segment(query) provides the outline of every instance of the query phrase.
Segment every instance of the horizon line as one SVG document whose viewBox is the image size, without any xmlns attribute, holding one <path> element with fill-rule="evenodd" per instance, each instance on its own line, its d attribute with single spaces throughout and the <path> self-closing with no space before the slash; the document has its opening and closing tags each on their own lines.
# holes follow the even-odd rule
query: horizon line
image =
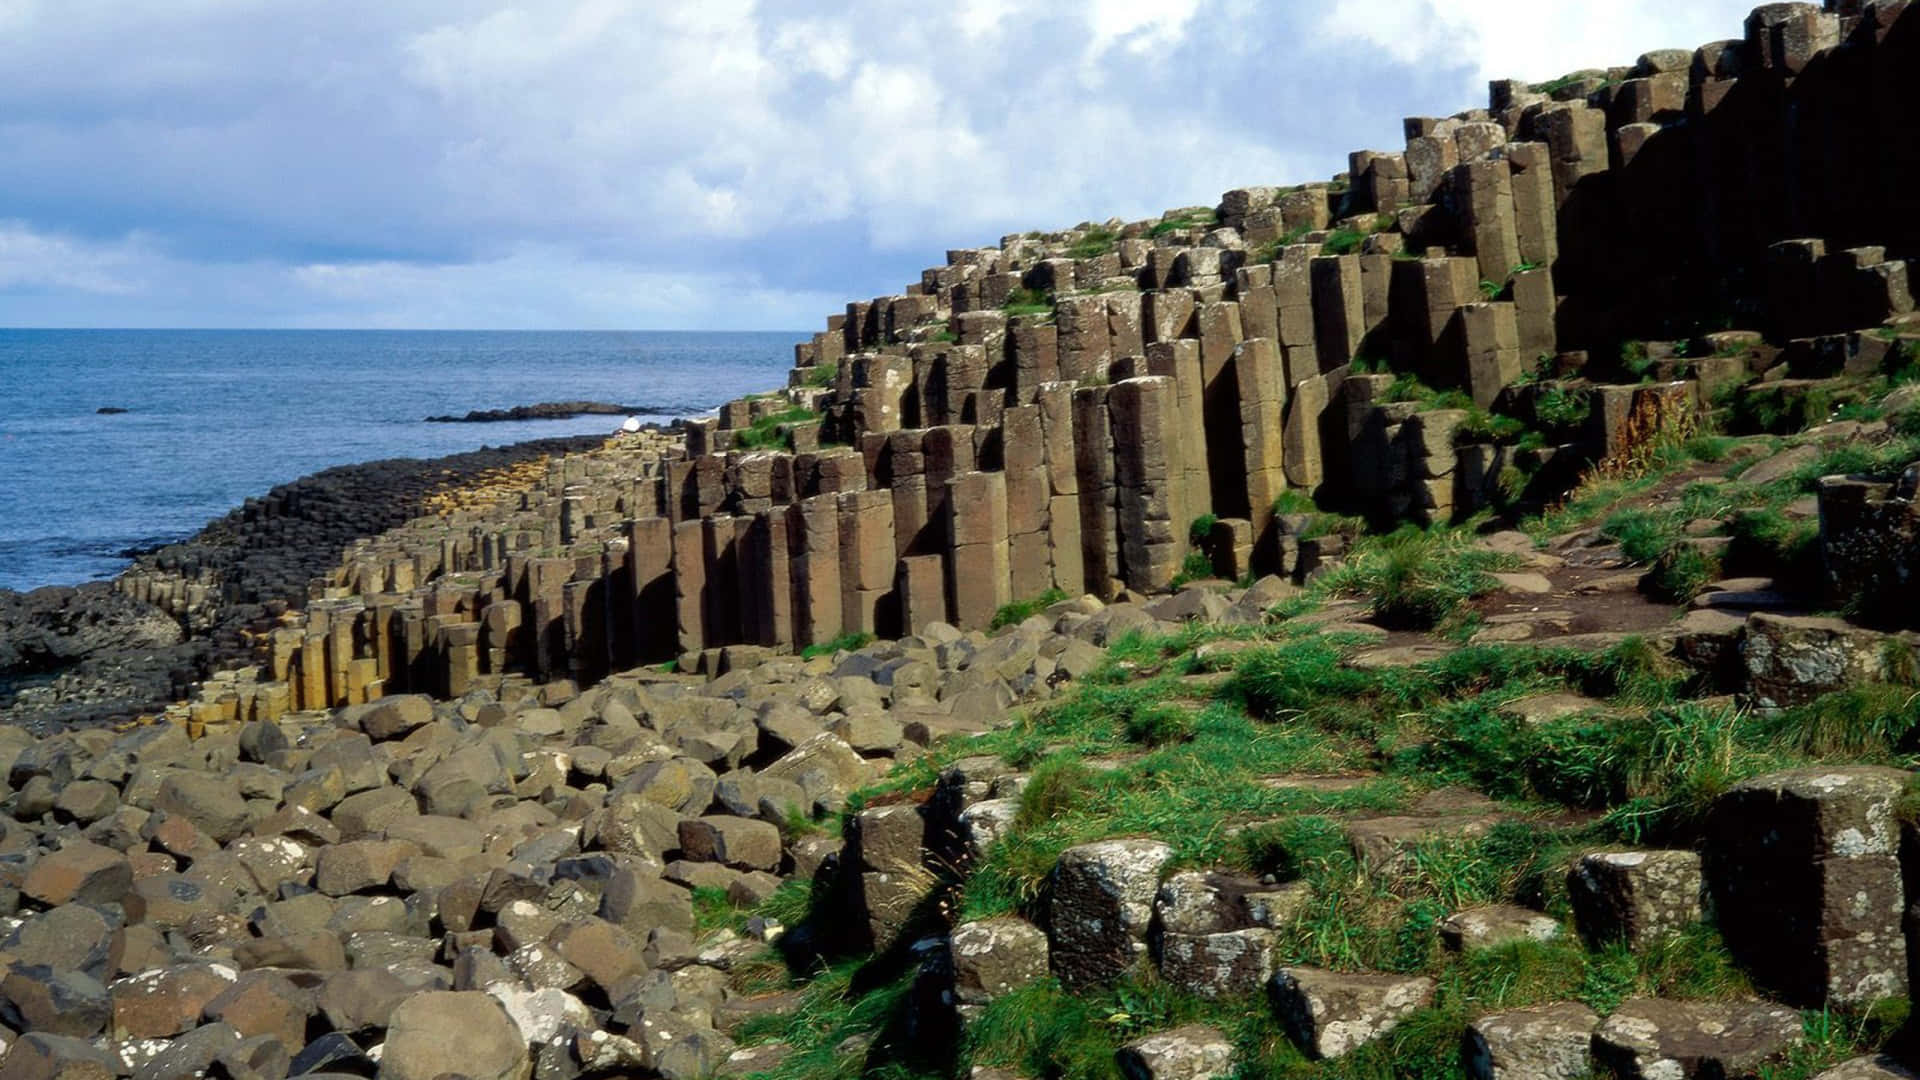
<svg viewBox="0 0 1920 1080">
<path fill-rule="evenodd" d="M 747 330 L 696 328 L 616 328 L 554 327 L 550 328 L 428 327 L 279 327 L 257 326 L 72 326 L 2 325 L 0 331 L 119 332 L 206 332 L 229 333 L 261 332 L 320 333 L 643 333 L 710 334 L 715 333 L 809 335 L 816 332 L 796 329 L 759 329 Z"/>
</svg>

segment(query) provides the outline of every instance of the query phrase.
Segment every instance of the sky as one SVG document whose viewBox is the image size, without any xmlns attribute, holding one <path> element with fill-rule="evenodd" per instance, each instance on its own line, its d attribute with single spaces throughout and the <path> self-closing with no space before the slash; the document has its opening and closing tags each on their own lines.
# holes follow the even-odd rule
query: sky
<svg viewBox="0 0 1920 1080">
<path fill-rule="evenodd" d="M 895 0 L 376 0 L 0 0 L 0 326 L 811 330 L 850 299 L 895 293 L 953 248 L 991 245 L 1005 234 L 1214 203 L 1227 188 L 1325 179 L 1345 169 L 1349 150 L 1400 148 L 1402 116 L 1445 115 L 1485 104 L 1489 78 L 1547 79 L 1578 68 L 1628 64 L 1644 52 L 1737 36 L 1750 3 L 1721 0 L 1335 0 L 973 0 L 911 5 Z"/>
</svg>

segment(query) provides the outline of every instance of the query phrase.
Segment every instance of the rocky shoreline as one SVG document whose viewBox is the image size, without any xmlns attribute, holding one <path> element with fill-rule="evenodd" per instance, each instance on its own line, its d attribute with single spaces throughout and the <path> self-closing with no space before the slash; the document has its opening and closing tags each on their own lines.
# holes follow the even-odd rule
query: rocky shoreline
<svg viewBox="0 0 1920 1080">
<path fill-rule="evenodd" d="M 190 539 L 137 554 L 128 572 L 177 582 L 177 588 L 157 604 L 117 595 L 111 582 L 41 589 L 23 594 L 0 590 L 0 723 L 46 733 L 62 726 L 118 722 L 163 709 L 219 667 L 252 661 L 252 633 L 261 632 L 287 611 L 305 606 L 309 582 L 333 566 L 347 543 L 385 531 L 427 511 L 435 494 L 482 485 L 489 476 L 603 443 L 597 436 L 532 441 L 432 459 L 390 459 L 332 468 L 275 488 L 213 521 Z"/>
<path fill-rule="evenodd" d="M 565 419 L 593 415 L 614 415 L 623 416 L 660 411 L 645 407 L 586 401 L 569 401 L 517 406 L 505 409 L 473 410 L 462 416 L 444 415 L 430 416 L 424 419 L 431 423 L 489 423 L 498 422 Z"/>
</svg>

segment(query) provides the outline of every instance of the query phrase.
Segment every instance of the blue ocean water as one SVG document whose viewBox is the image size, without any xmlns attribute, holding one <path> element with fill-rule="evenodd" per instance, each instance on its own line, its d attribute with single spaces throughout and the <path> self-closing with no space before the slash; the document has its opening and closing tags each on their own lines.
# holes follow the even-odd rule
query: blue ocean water
<svg viewBox="0 0 1920 1080">
<path fill-rule="evenodd" d="M 798 333 L 213 331 L 0 330 L 0 587 L 21 590 L 113 576 L 126 565 L 123 550 L 185 538 L 250 496 L 329 466 L 394 457 L 429 457 L 547 437 L 610 432 L 620 417 L 478 424 L 431 424 L 424 417 L 552 401 L 595 400 L 642 407 L 641 419 L 661 421 L 711 410 L 730 398 L 783 385 Z M 126 408 L 124 415 L 98 415 L 100 407 Z"/>
</svg>

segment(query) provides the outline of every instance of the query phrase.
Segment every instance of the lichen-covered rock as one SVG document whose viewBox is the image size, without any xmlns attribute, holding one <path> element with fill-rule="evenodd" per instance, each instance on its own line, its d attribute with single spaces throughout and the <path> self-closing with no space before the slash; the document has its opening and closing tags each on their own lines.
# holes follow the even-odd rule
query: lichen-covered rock
<svg viewBox="0 0 1920 1080">
<path fill-rule="evenodd" d="M 1700 855 L 1688 850 L 1591 853 L 1577 860 L 1568 876 L 1568 888 L 1580 932 L 1591 942 L 1623 941 L 1637 949 L 1679 932 L 1701 919 L 1702 872 Z"/>
<path fill-rule="evenodd" d="M 1028 922 L 1015 918 L 999 918 L 964 924 L 955 929 L 950 938 L 951 961 L 954 973 L 955 997 L 961 1005 L 986 1005 L 1001 996 L 1046 977 L 1049 971 L 1048 942 L 1044 933 Z"/>
<path fill-rule="evenodd" d="M 1475 1080 L 1579 1080 L 1590 1075 L 1592 1068 L 1590 1047 L 1599 1016 L 1580 1003 L 1559 1003 L 1487 1015 L 1473 1022 L 1468 1029 L 1468 1068 Z"/>
<path fill-rule="evenodd" d="M 1156 936 L 1154 940 L 1162 977 L 1180 988 L 1208 998 L 1259 992 L 1273 973 L 1274 929 L 1288 922 L 1307 898 L 1308 888 L 1302 884 L 1276 888 L 1249 877 L 1192 871 L 1175 875 L 1160 887 L 1155 900 Z"/>
<path fill-rule="evenodd" d="M 1338 1058 L 1391 1032 L 1407 1016 L 1430 1003 L 1436 987 L 1432 979 L 1422 977 L 1388 974 L 1352 974 L 1297 967 L 1281 969 L 1274 977 L 1272 985 L 1275 1007 L 1293 1040 L 1310 1056 L 1321 1059 Z"/>
<path fill-rule="evenodd" d="M 1203 1025 L 1190 1025 L 1128 1043 L 1118 1051 L 1117 1059 L 1123 1073 L 1130 1080 L 1223 1080 L 1233 1072 L 1233 1045 L 1220 1030 Z"/>
<path fill-rule="evenodd" d="M 1737 785 L 1717 802 L 1709 821 L 1706 848 L 1708 877 L 1722 933 L 1735 956 L 1762 987 L 1792 1003 L 1814 1008 L 1828 1002 L 1857 1004 L 1906 992 L 1906 940 L 1901 923 L 1906 904 L 1898 854 L 1900 838 L 1895 808 L 1910 778 L 1904 771 L 1880 768 L 1815 767 L 1767 775 Z"/>
<path fill-rule="evenodd" d="M 1443 940 L 1451 949 L 1460 950 L 1496 947 L 1518 941 L 1548 942 L 1559 936 L 1562 927 L 1558 921 L 1537 911 L 1508 905 L 1490 905 L 1457 912 L 1441 920 L 1437 928 Z"/>
<path fill-rule="evenodd" d="M 1658 999 L 1640 999 L 1626 1002 L 1594 1032 L 1593 1045 L 1596 1062 L 1626 1080 L 1674 1080 L 1680 1078 L 1750 1075 L 1758 1066 L 1782 1056 L 1803 1037 L 1803 1023 L 1799 1012 L 1776 1005 L 1748 1002 L 1682 1002 Z"/>
<path fill-rule="evenodd" d="M 1738 651 L 1747 691 L 1760 709 L 1777 709 L 1805 703 L 1855 682 L 1888 680 L 1893 673 L 1912 664 L 1912 646 L 1898 639 L 1833 618 L 1783 615 L 1760 612 L 1749 617 Z M 1905 651 L 1904 660 L 1894 654 Z"/>
<path fill-rule="evenodd" d="M 1122 977 L 1143 957 L 1161 870 L 1172 856 L 1172 847 L 1154 839 L 1103 840 L 1063 851 L 1052 874 L 1049 920 L 1052 968 L 1066 986 L 1076 989 L 1106 983 Z"/>
</svg>

